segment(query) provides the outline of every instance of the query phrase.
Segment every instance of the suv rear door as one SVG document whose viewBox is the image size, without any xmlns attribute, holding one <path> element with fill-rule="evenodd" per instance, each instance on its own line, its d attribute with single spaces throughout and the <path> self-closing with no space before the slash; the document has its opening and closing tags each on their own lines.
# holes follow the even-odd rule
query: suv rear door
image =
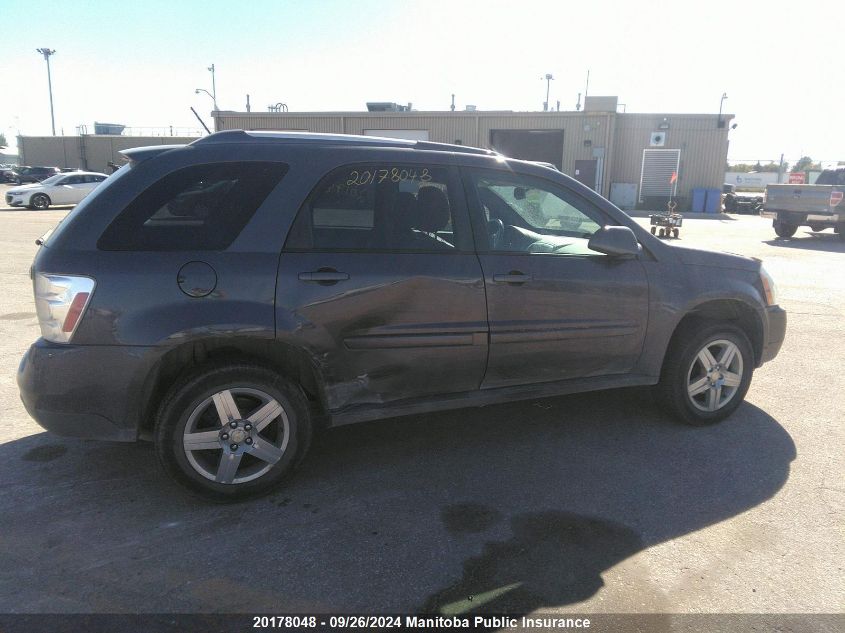
<svg viewBox="0 0 845 633">
<path fill-rule="evenodd" d="M 596 206 L 559 181 L 520 173 L 518 163 L 506 164 L 496 168 L 462 168 L 487 293 L 490 340 L 489 362 L 482 387 L 495 387 L 626 373 L 630 371 L 641 354 L 648 314 L 648 282 L 639 259 L 619 259 L 589 250 L 587 243 L 592 234 L 610 221 Z M 498 163 L 486 160 L 489 167 Z"/>
<path fill-rule="evenodd" d="M 329 408 L 335 410 L 356 404 L 381 403 L 422 396 L 471 391 L 479 388 L 487 357 L 487 315 L 481 268 L 474 252 L 462 188 L 456 169 L 446 162 L 447 157 L 421 157 L 405 151 L 386 161 L 347 164 L 328 173 L 305 200 L 289 233 L 280 261 L 276 301 L 278 339 L 306 348 L 320 366 Z"/>
</svg>

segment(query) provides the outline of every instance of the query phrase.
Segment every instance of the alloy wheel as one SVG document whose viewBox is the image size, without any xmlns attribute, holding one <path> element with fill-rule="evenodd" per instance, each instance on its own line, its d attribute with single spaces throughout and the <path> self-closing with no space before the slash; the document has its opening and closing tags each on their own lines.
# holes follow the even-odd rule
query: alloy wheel
<svg viewBox="0 0 845 633">
<path fill-rule="evenodd" d="M 207 479 L 224 484 L 240 484 L 257 479 L 270 471 L 285 453 L 290 437 L 290 423 L 284 408 L 275 398 L 256 388 L 236 387 L 222 390 L 205 399 L 193 410 L 186 423 L 182 437 L 182 446 L 188 462 L 196 472 Z"/>
<path fill-rule="evenodd" d="M 720 339 L 706 343 L 694 358 L 687 373 L 687 391 L 689 399 L 693 406 L 704 412 L 718 411 L 730 402 L 739 390 L 742 380 L 744 367 L 742 354 L 737 344 L 725 339 Z"/>
</svg>

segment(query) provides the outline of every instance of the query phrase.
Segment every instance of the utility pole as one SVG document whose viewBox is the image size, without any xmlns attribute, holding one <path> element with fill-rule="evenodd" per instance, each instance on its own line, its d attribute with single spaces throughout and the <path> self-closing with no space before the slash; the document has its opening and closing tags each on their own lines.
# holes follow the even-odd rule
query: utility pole
<svg viewBox="0 0 845 633">
<path fill-rule="evenodd" d="M 54 113 L 51 76 L 50 61 L 50 57 L 57 51 L 47 48 L 39 48 L 35 50 L 41 54 L 42 54 L 47 64 L 48 78 L 48 82 L 50 105 L 52 135 L 56 136 Z"/>
<path fill-rule="evenodd" d="M 551 73 L 547 73 L 544 77 L 547 83 L 547 87 L 546 98 L 543 105 L 543 110 L 548 112 L 549 108 L 550 81 L 555 79 L 554 78 Z"/>
<path fill-rule="evenodd" d="M 718 118 L 718 122 L 717 127 L 721 128 L 724 127 L 724 122 L 722 118 L 722 112 L 724 100 L 728 98 L 726 91 L 722 96 L 720 100 L 719 113 Z"/>
<path fill-rule="evenodd" d="M 215 66 L 213 63 L 208 69 L 212 75 L 212 95 L 214 106 L 214 110 L 217 111 L 218 109 L 216 98 L 216 91 L 215 70 Z"/>
</svg>

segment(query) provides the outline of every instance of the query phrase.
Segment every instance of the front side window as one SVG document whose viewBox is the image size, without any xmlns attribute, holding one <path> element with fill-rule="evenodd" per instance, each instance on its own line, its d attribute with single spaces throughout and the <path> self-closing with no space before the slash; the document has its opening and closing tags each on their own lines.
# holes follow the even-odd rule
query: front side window
<svg viewBox="0 0 845 633">
<path fill-rule="evenodd" d="M 261 162 L 200 164 L 177 170 L 152 185 L 138 196 L 109 226 L 99 240 L 98 247 L 102 250 L 158 251 L 181 250 L 223 250 L 231 244 L 287 171 L 287 166 L 279 163 Z"/>
<path fill-rule="evenodd" d="M 587 202 L 563 188 L 541 179 L 515 174 L 484 171 L 473 173 L 472 180 L 479 205 L 483 211 L 488 247 L 492 251 L 537 254 L 572 255 L 592 255 L 598 253 L 589 249 L 587 245 L 591 236 L 601 228 L 603 220 L 600 213 Z"/>
<path fill-rule="evenodd" d="M 457 249 L 461 232 L 455 226 L 448 167 L 386 164 L 346 166 L 330 173 L 318 186 L 300 210 L 286 242 L 285 250 L 352 250 L 430 252 L 449 252 Z"/>
</svg>

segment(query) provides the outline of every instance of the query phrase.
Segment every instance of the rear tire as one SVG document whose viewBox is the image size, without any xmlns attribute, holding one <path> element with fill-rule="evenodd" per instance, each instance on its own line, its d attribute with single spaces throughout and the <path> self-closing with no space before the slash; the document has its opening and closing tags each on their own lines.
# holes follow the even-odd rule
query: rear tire
<svg viewBox="0 0 845 633">
<path fill-rule="evenodd" d="M 303 459 L 310 445 L 312 430 L 308 405 L 300 389 L 268 369 L 248 364 L 208 364 L 174 385 L 159 407 L 155 432 L 156 451 L 161 465 L 174 480 L 195 494 L 217 502 L 237 501 L 267 493 L 281 483 Z"/>
<path fill-rule="evenodd" d="M 660 381 L 655 388 L 656 399 L 673 417 L 689 425 L 702 426 L 716 423 L 728 417 L 742 402 L 750 385 L 754 366 L 754 357 L 749 339 L 742 330 L 728 323 L 718 323 L 702 328 L 699 322 L 689 324 L 676 333 L 663 364 Z"/>
<path fill-rule="evenodd" d="M 782 238 L 791 238 L 796 233 L 798 226 L 796 225 L 775 221 L 773 225 L 775 231 L 778 236 Z"/>
</svg>

